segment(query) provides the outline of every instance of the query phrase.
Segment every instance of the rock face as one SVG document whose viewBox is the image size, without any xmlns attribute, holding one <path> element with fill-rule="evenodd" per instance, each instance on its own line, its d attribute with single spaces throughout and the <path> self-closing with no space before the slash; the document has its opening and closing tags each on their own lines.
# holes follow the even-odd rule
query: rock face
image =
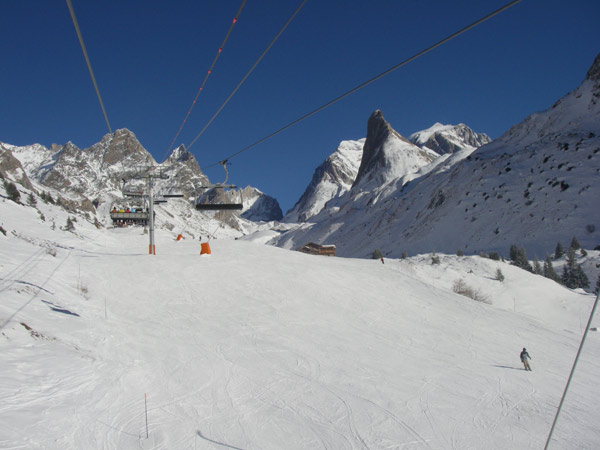
<svg viewBox="0 0 600 450">
<path fill-rule="evenodd" d="M 475 149 L 491 142 L 491 138 L 484 133 L 477 133 L 464 124 L 460 124 L 455 126 L 436 123 L 431 128 L 412 134 L 408 139 L 418 146 L 427 148 L 441 155 L 456 152 L 464 149 L 469 146 Z"/>
<path fill-rule="evenodd" d="M 155 163 L 154 159 L 141 145 L 134 133 L 126 129 L 118 129 L 114 133 L 105 135 L 100 143 L 95 144 L 88 149 L 83 151 L 83 153 L 89 153 L 92 160 L 101 161 L 101 168 L 108 172 L 113 167 L 121 165 L 129 167 L 139 165 Z"/>
<path fill-rule="evenodd" d="M 283 220 L 289 223 L 307 222 L 327 208 L 328 202 L 341 197 L 352 189 L 354 184 L 359 184 L 366 179 L 365 185 L 355 189 L 355 193 L 365 189 L 369 190 L 392 181 L 398 181 L 403 184 L 412 178 L 419 176 L 419 171 L 431 166 L 431 161 L 441 161 L 440 154 L 449 155 L 455 152 L 472 151 L 491 140 L 487 135 L 477 133 L 462 123 L 456 126 L 436 124 L 430 128 L 411 135 L 410 143 L 393 129 L 385 120 L 381 111 L 375 111 L 369 119 L 367 126 L 368 139 L 342 141 L 338 147 L 315 171 L 310 183 L 298 201 L 291 210 L 287 212 Z M 375 180 L 370 187 L 368 180 Z M 362 170 L 360 178 L 358 175 L 361 165 Z M 362 148 L 367 148 L 366 156 Z M 433 147 L 438 149 L 439 153 L 435 151 Z"/>
<path fill-rule="evenodd" d="M 123 197 L 122 190 L 142 191 L 146 182 L 142 175 L 151 169 L 164 175 L 164 179 L 155 179 L 155 194 L 183 194 L 191 209 L 194 209 L 194 199 L 205 191 L 201 188 L 210 184 L 210 180 L 203 174 L 194 156 L 182 146 L 174 150 L 164 163 L 158 165 L 153 157 L 146 151 L 132 132 L 126 129 L 119 129 L 113 133 L 105 135 L 100 142 L 82 150 L 70 142 L 62 146 L 54 145 L 49 149 L 37 144 L 31 146 L 19 147 L 4 145 L 0 148 L 0 162 L 12 171 L 22 171 L 18 182 L 26 183 L 29 177 L 42 185 L 71 196 L 86 204 L 91 204 L 89 200 L 107 199 L 109 202 Z M 248 187 L 249 201 L 245 203 L 246 208 L 245 217 L 255 220 L 277 220 L 281 218 L 281 210 L 276 200 L 253 188 Z M 225 196 L 230 194 L 223 192 Z"/>
<path fill-rule="evenodd" d="M 360 166 L 355 180 L 353 184 L 353 188 L 360 185 L 381 185 L 410 173 L 431 162 L 439 155 L 427 149 L 423 149 L 415 145 L 395 131 L 384 118 L 382 112 L 377 110 L 369 118 L 367 126 L 367 136 L 364 146 Z"/>
<path fill-rule="evenodd" d="M 307 222 L 324 208 L 328 201 L 345 193 L 351 188 L 359 168 L 365 139 L 355 141 L 342 141 L 338 147 L 315 171 L 310 183 L 298 201 L 291 210 L 286 213 L 284 222 Z"/>
<path fill-rule="evenodd" d="M 158 190 L 164 194 L 173 194 L 180 193 L 190 199 L 200 194 L 203 191 L 199 188 L 210 183 L 209 179 L 204 175 L 200 168 L 194 155 L 186 150 L 183 145 L 174 150 L 164 163 L 160 164 L 159 167 L 169 178 L 165 180 L 159 180 L 156 185 Z"/>
<path fill-rule="evenodd" d="M 157 164 L 152 157 L 141 145 L 133 133 L 125 129 L 120 129 L 111 134 L 105 135 L 101 141 L 87 149 L 82 150 L 70 142 L 62 146 L 53 145 L 50 150 L 38 145 L 18 148 L 15 151 L 17 158 L 24 162 L 24 166 L 32 178 L 44 185 L 63 192 L 70 192 L 77 195 L 94 197 L 101 193 L 114 193 L 119 191 L 121 179 L 130 175 L 143 166 L 153 166 Z"/>
<path fill-rule="evenodd" d="M 589 80 L 596 83 L 600 83 L 600 54 L 598 54 L 595 59 L 595 60 L 592 65 L 588 71 L 586 75 L 586 80 Z M 598 93 L 598 89 L 600 86 L 596 85 L 595 93 Z"/>
<path fill-rule="evenodd" d="M 283 216 L 282 211 L 276 199 L 265 194 L 255 188 L 249 186 L 242 190 L 242 194 L 244 207 L 242 214 L 242 217 L 249 220 L 257 222 L 262 222 L 277 221 L 281 220 Z"/>
<path fill-rule="evenodd" d="M 0 173 L 3 177 L 20 184 L 27 188 L 32 190 L 34 189 L 21 163 L 13 154 L 9 146 L 7 146 L 0 144 Z"/>
</svg>

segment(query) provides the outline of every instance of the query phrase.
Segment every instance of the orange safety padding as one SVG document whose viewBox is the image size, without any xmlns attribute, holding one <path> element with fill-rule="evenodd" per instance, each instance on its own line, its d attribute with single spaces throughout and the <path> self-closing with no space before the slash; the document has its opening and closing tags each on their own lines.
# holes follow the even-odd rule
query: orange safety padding
<svg viewBox="0 0 600 450">
<path fill-rule="evenodd" d="M 183 237 L 180 233 L 179 235 L 178 235 L 176 240 L 179 241 L 184 238 Z"/>
<path fill-rule="evenodd" d="M 200 254 L 211 254 L 211 251 L 210 246 L 208 242 L 204 243 L 201 243 L 201 250 Z"/>
</svg>

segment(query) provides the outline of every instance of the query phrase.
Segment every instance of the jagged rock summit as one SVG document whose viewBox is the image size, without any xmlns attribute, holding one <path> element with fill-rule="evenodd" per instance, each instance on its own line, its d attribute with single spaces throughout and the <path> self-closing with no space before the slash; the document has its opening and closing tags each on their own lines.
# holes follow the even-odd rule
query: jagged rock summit
<svg viewBox="0 0 600 450">
<path fill-rule="evenodd" d="M 378 112 L 370 120 L 372 134 L 367 139 L 359 177 L 349 192 L 328 202 L 325 208 L 307 224 L 301 224 L 273 240 L 274 244 L 287 248 L 295 248 L 307 242 L 335 244 L 339 256 L 368 257 L 378 248 L 387 256 L 400 257 L 405 250 L 410 254 L 436 251 L 450 253 L 460 250 L 467 254 L 493 251 L 505 255 L 512 244 L 525 247 L 529 255 L 542 259 L 561 240 L 565 245 L 575 236 L 586 249 L 600 246 L 600 211 L 596 206 L 600 197 L 600 185 L 597 181 L 600 171 L 600 61 L 597 57 L 581 85 L 558 101 L 549 109 L 533 114 L 492 142 L 477 149 L 466 147 L 462 150 L 444 154 L 410 174 L 387 180 L 381 174 L 391 174 L 388 155 L 403 154 L 386 151 L 390 142 L 406 144 L 389 130 Z M 430 139 L 414 140 L 424 145 Z"/>
<path fill-rule="evenodd" d="M 183 194 L 189 208 L 194 209 L 194 198 L 204 192 L 203 187 L 210 185 L 210 181 L 203 173 L 195 157 L 182 146 L 175 149 L 163 163 L 158 164 L 152 156 L 141 144 L 133 132 L 126 129 L 119 129 L 114 132 L 104 135 L 101 141 L 85 149 L 81 149 L 71 142 L 61 145 L 52 145 L 50 149 L 38 144 L 20 147 L 2 144 L 0 151 L 0 167 L 4 167 L 1 171 L 11 174 L 10 178 L 30 189 L 29 179 L 79 202 L 85 201 L 86 205 L 114 203 L 123 197 L 122 191 L 126 183 L 128 190 L 142 191 L 145 180 L 139 176 L 152 168 L 160 171 L 167 178 L 155 180 L 155 192 L 162 194 Z M 281 218 L 281 210 L 277 201 L 254 188 L 248 186 L 248 200 L 244 205 L 253 210 L 248 212 L 248 218 L 264 220 L 276 220 Z"/>
<path fill-rule="evenodd" d="M 377 110 L 369 117 L 367 125 L 367 136 L 364 144 L 361 162 L 356 178 L 353 184 L 353 188 L 360 185 L 365 188 L 381 185 L 399 178 L 418 169 L 418 168 L 428 164 L 440 155 L 430 150 L 418 147 L 395 131 L 385 119 L 381 111 Z"/>
<path fill-rule="evenodd" d="M 141 144 L 134 133 L 127 129 L 119 129 L 114 132 L 105 135 L 99 143 L 92 145 L 89 149 L 81 151 L 84 153 L 89 153 L 95 157 L 93 159 L 102 161 L 102 168 L 106 170 L 119 165 L 150 164 L 157 164 L 154 159 Z"/>
<path fill-rule="evenodd" d="M 477 133 L 462 123 L 455 126 L 437 123 L 428 129 L 413 134 L 409 136 L 409 140 L 418 146 L 427 148 L 441 155 L 462 150 L 468 145 L 474 149 L 491 142 L 491 138 L 486 133 Z"/>
<path fill-rule="evenodd" d="M 596 88 L 596 93 L 598 88 L 600 88 L 600 54 L 598 54 L 595 59 L 592 65 L 588 71 L 586 75 L 586 79 L 599 84 Z"/>
<path fill-rule="evenodd" d="M 339 199 L 352 190 L 352 196 L 355 200 L 366 192 L 377 191 L 387 184 L 405 184 L 411 180 L 434 168 L 432 162 L 441 163 L 454 153 L 471 152 L 491 139 L 486 135 L 475 132 L 462 123 L 456 126 L 436 124 L 431 128 L 411 135 L 412 143 L 397 133 L 384 118 L 381 111 L 375 111 L 370 117 L 367 124 L 367 138 L 342 141 L 338 147 L 315 171 L 310 183 L 294 207 L 286 214 L 284 221 L 289 223 L 308 222 L 329 206 L 337 207 L 332 203 L 340 203 Z M 446 149 L 443 156 L 426 146 L 435 141 Z M 362 167 L 362 174 L 359 180 L 359 167 Z M 365 156 L 364 148 L 368 149 Z"/>
</svg>

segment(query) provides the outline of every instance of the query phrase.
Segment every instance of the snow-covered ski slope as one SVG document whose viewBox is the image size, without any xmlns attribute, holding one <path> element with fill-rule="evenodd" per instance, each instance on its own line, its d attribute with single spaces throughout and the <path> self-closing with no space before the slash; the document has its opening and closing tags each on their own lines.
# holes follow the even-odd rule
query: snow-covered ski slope
<svg viewBox="0 0 600 450">
<path fill-rule="evenodd" d="M 157 229 L 157 256 L 147 255 L 148 238 L 139 228 L 99 230 L 78 218 L 75 234 L 59 230 L 66 218 L 57 214 L 55 231 L 50 228 L 50 210 L 42 222 L 33 208 L 0 201 L 5 236 L 0 233 L 0 449 L 266 449 L 538 449 L 543 448 L 593 303 L 592 295 L 571 291 L 502 262 L 479 258 L 440 255 L 440 265 L 431 265 L 430 255 L 387 261 L 317 257 L 245 241 L 211 240 L 212 256 L 199 256 L 199 240 L 175 241 L 175 235 Z M 600 449 L 599 333 L 590 332 L 550 447 L 559 450 Z M 482 292 L 491 304 L 477 302 L 451 292 L 457 278 Z M 525 372 L 517 356 L 525 345 L 532 357 L 533 372 Z M 499 267 L 506 278 L 503 284 L 493 279 Z"/>
</svg>

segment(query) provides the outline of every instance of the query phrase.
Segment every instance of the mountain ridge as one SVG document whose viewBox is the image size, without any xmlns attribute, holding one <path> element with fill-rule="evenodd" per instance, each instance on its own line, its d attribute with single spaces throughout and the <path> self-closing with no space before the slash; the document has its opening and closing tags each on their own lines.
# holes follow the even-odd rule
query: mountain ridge
<svg viewBox="0 0 600 450">
<path fill-rule="evenodd" d="M 20 162 L 27 177 L 35 180 L 42 185 L 68 195 L 90 199 L 104 199 L 108 201 L 122 198 L 121 190 L 125 181 L 131 184 L 141 185 L 144 180 L 134 181 L 135 177 L 148 170 L 158 170 L 170 177 L 165 180 L 157 180 L 156 189 L 166 194 L 183 193 L 187 199 L 199 194 L 203 186 L 210 185 L 210 181 L 200 168 L 193 154 L 187 151 L 183 145 L 175 149 L 163 163 L 158 164 L 147 150 L 140 143 L 134 133 L 127 129 L 119 129 L 103 136 L 99 142 L 85 149 L 80 149 L 70 141 L 63 145 L 54 144 L 49 148 L 36 144 L 21 147 L 0 143 L 4 150 L 2 159 L 7 160 L 13 157 Z M 276 200 L 249 186 L 248 194 L 252 191 L 253 204 L 265 200 L 265 205 L 261 206 L 262 220 L 273 220 L 282 216 Z"/>
<path fill-rule="evenodd" d="M 415 133 L 407 140 L 387 123 L 381 111 L 375 110 L 367 123 L 367 134 L 370 138 L 367 150 L 372 154 L 365 157 L 370 161 L 363 162 L 364 148 L 368 139 L 342 141 L 334 152 L 315 170 L 311 181 L 298 201 L 291 210 L 287 212 L 284 221 L 288 223 L 309 221 L 326 207 L 327 202 L 335 203 L 339 197 L 353 188 L 356 196 L 362 196 L 361 191 L 371 191 L 373 187 L 367 185 L 355 188 L 358 179 L 359 167 L 363 165 L 363 174 L 370 172 L 368 177 L 387 183 L 405 183 L 442 164 L 451 157 L 454 152 L 459 153 L 466 150 L 473 151 L 476 147 L 470 144 L 489 142 L 489 136 L 475 132 L 462 123 L 457 126 L 436 124 L 426 130 Z M 431 139 L 441 142 L 447 142 L 448 151 L 441 155 L 426 146 Z M 397 160 L 403 158 L 407 159 L 398 165 L 400 169 L 390 167 L 389 160 Z M 394 136 L 391 143 L 384 144 L 390 136 Z M 428 136 L 422 142 L 418 141 L 420 136 Z"/>
<path fill-rule="evenodd" d="M 398 257 L 405 252 L 414 253 L 437 251 L 453 253 L 459 250 L 472 254 L 495 251 L 505 255 L 511 244 L 520 244 L 541 258 L 553 249 L 557 241 L 569 241 L 575 235 L 586 248 L 593 248 L 600 244 L 600 212 L 593 207 L 600 195 L 600 185 L 595 181 L 600 171 L 600 123 L 598 57 L 582 84 L 545 111 L 533 114 L 495 140 L 477 149 L 471 148 L 441 157 L 407 177 L 373 183 L 368 190 L 351 190 L 329 202 L 326 207 L 307 224 L 302 224 L 276 237 L 271 243 L 287 248 L 296 248 L 309 241 L 336 245 L 340 256 L 369 257 L 376 247 L 391 257 Z"/>
</svg>

